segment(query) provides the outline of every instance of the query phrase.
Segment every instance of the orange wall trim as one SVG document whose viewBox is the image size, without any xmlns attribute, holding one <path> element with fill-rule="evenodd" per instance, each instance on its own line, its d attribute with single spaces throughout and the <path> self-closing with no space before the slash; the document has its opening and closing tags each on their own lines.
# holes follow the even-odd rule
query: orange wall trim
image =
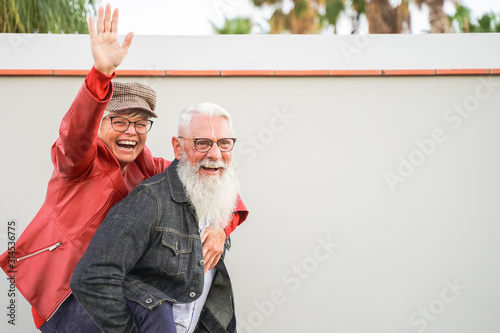
<svg viewBox="0 0 500 333">
<path fill-rule="evenodd" d="M 58 76 L 85 76 L 91 71 L 89 70 L 53 70 L 53 75 Z"/>
<path fill-rule="evenodd" d="M 382 74 L 382 70 L 330 70 L 329 72 L 329 76 L 381 76 Z"/>
<path fill-rule="evenodd" d="M 220 71 L 218 70 L 167 70 L 166 72 L 166 76 L 216 76 L 220 76 Z"/>
<path fill-rule="evenodd" d="M 275 73 L 276 76 L 327 76 L 329 75 L 329 71 L 327 70 L 276 70 Z"/>
<path fill-rule="evenodd" d="M 383 75 L 388 76 L 419 76 L 436 75 L 436 70 L 427 70 L 423 69 L 425 70 L 385 70 L 383 71 Z"/>
<path fill-rule="evenodd" d="M 221 76 L 273 76 L 275 75 L 275 71 L 273 70 L 222 70 L 221 72 Z"/>
<path fill-rule="evenodd" d="M 48 76 L 53 75 L 53 70 L 33 70 L 35 69 L 26 70 L 0 69 L 0 75 L 4 76 L 8 76 L 12 75 L 17 76 Z"/>
<path fill-rule="evenodd" d="M 116 75 L 119 76 L 166 76 L 166 71 L 164 70 L 116 70 Z"/>
<path fill-rule="evenodd" d="M 116 70 L 117 76 L 164 77 L 323 77 L 368 76 L 432 76 L 459 75 L 500 75 L 500 68 L 492 69 L 430 69 L 370 70 Z M 55 70 L 45 69 L 0 69 L 0 76 L 86 76 L 89 70 L 65 70 L 59 69 Z"/>
<path fill-rule="evenodd" d="M 490 74 L 490 70 L 488 69 L 439 69 L 437 70 L 436 71 L 437 75 L 473 75 Z"/>
</svg>

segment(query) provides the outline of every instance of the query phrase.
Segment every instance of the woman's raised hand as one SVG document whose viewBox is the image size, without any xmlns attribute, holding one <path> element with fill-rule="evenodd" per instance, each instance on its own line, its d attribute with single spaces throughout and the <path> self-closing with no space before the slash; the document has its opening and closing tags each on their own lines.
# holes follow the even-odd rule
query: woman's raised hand
<svg viewBox="0 0 500 333">
<path fill-rule="evenodd" d="M 101 6 L 98 11 L 97 24 L 95 27 L 93 17 L 89 17 L 88 26 L 91 43 L 91 49 L 94 60 L 94 67 L 98 70 L 109 76 L 110 76 L 123 60 L 128 52 L 132 41 L 133 36 L 132 32 L 128 33 L 122 45 L 120 45 L 117 38 L 119 12 L 116 8 L 111 16 L 111 7 L 109 3 L 104 10 Z"/>
</svg>

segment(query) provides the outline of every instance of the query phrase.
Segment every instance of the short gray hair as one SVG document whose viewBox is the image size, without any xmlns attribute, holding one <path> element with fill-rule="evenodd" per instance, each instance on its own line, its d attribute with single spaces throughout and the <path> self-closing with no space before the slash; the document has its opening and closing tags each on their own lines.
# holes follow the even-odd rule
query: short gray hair
<svg viewBox="0 0 500 333">
<path fill-rule="evenodd" d="M 205 102 L 206 103 L 202 103 L 190 106 L 185 109 L 180 113 L 178 129 L 178 135 L 180 136 L 184 135 L 189 129 L 190 123 L 192 119 L 195 115 L 207 115 L 211 117 L 215 117 L 219 116 L 223 117 L 228 121 L 231 131 L 233 131 L 232 126 L 232 120 L 230 114 L 223 108 L 217 104 Z"/>
</svg>

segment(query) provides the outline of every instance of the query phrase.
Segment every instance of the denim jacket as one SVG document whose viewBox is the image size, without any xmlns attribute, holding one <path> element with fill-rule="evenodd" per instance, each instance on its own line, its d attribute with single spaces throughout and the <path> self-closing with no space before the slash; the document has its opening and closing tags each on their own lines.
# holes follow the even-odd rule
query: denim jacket
<svg viewBox="0 0 500 333">
<path fill-rule="evenodd" d="M 176 160 L 162 173 L 154 176 L 138 185 L 130 194 L 111 209 L 95 234 L 86 252 L 75 269 L 71 282 L 71 289 L 78 300 L 104 332 L 138 332 L 132 314 L 127 307 L 126 299 L 137 302 L 146 307 L 151 309 L 163 302 L 190 302 L 195 300 L 202 294 L 204 278 L 204 265 L 200 232 L 194 209 L 190 203 L 177 173 L 178 160 Z M 212 286 L 195 332 L 235 332 L 235 321 L 232 291 L 229 277 L 222 259 L 217 266 Z"/>
</svg>

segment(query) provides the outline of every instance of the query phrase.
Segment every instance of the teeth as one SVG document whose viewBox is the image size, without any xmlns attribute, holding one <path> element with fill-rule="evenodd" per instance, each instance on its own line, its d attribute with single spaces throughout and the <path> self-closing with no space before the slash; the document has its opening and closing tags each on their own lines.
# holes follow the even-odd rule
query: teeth
<svg viewBox="0 0 500 333">
<path fill-rule="evenodd" d="M 119 144 L 128 145 L 136 146 L 134 145 L 138 144 L 134 141 L 129 141 L 123 140 L 121 141 L 116 142 Z"/>
<path fill-rule="evenodd" d="M 226 164 L 222 161 L 214 161 L 208 160 L 210 161 L 202 161 L 200 164 L 201 167 L 208 169 L 214 169 L 225 168 L 226 166 Z"/>
</svg>

